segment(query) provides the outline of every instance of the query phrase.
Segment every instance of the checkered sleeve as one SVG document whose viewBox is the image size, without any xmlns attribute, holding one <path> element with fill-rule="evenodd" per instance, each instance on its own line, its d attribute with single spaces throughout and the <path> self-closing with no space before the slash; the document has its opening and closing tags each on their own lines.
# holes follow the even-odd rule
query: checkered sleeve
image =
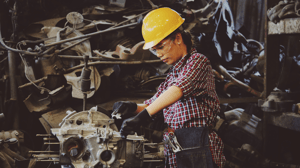
<svg viewBox="0 0 300 168">
<path fill-rule="evenodd" d="M 206 92 L 206 87 L 207 83 L 206 80 L 209 68 L 207 66 L 208 59 L 204 56 L 198 53 L 194 54 L 190 57 L 176 81 L 177 82 L 173 85 L 180 87 L 182 91 L 184 97 L 194 96 L 198 96 L 204 93 L 201 92 Z"/>
</svg>

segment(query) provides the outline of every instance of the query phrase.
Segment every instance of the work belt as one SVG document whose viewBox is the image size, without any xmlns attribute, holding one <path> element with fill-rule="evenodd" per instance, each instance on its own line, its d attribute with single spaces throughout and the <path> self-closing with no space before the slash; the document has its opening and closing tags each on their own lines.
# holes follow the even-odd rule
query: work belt
<svg viewBox="0 0 300 168">
<path fill-rule="evenodd" d="M 209 136 L 208 138 L 209 131 L 208 127 L 192 127 L 190 128 L 186 128 L 178 129 L 174 131 L 171 129 L 168 130 L 169 134 L 170 135 L 166 137 L 166 143 L 171 147 L 173 151 L 176 155 L 176 159 L 177 167 L 180 168 L 213 168 L 213 164 L 211 152 L 209 146 Z"/>
</svg>

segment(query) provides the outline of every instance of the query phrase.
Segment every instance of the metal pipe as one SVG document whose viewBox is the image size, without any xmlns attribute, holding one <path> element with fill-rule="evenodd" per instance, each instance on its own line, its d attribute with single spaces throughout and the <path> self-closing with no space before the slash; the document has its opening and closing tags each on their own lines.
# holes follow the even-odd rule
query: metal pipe
<svg viewBox="0 0 300 168">
<path fill-rule="evenodd" d="M 89 39 L 90 38 L 86 38 L 84 39 L 83 39 L 73 44 L 58 51 L 57 53 L 59 53 L 71 48 L 74 46 L 75 46 Z"/>
<path fill-rule="evenodd" d="M 222 74 L 227 78 L 231 80 L 233 82 L 239 87 L 252 94 L 258 97 L 261 97 L 262 95 L 262 93 L 258 91 L 257 91 L 249 86 L 238 80 L 232 76 L 228 73 L 226 67 L 225 69 L 222 65 L 218 65 L 217 67 Z"/>
<path fill-rule="evenodd" d="M 57 160 L 40 160 L 38 159 L 35 161 L 40 162 L 53 162 Z M 59 161 L 58 159 L 57 161 Z"/>
<path fill-rule="evenodd" d="M 139 17 L 144 14 L 147 13 L 153 9 L 151 9 L 146 11 L 145 11 L 134 17 L 127 20 L 121 22 L 107 29 L 110 29 L 118 26 L 132 20 Z"/>
<path fill-rule="evenodd" d="M 47 76 L 44 77 L 31 82 L 25 84 L 18 87 L 19 89 L 33 85 L 33 83 L 36 84 L 41 82 L 47 79 Z"/>
<path fill-rule="evenodd" d="M 135 64 L 150 63 L 158 63 L 163 61 L 160 60 L 149 60 L 145 61 L 105 61 L 91 62 L 87 64 L 90 66 L 91 66 L 103 64 Z M 66 73 L 71 72 L 76 69 L 78 69 L 84 67 L 84 66 L 85 65 L 81 64 L 79 65 L 78 65 L 68 69 L 65 71 Z"/>
<path fill-rule="evenodd" d="M 54 136 L 51 134 L 36 134 L 36 136 Z"/>
<path fill-rule="evenodd" d="M 84 58 L 84 56 L 77 56 L 63 55 L 58 55 L 59 58 L 70 59 L 79 59 L 83 60 Z M 89 60 L 103 60 L 103 58 L 99 57 L 90 57 Z M 50 58 L 52 56 L 51 54 Z"/>
<path fill-rule="evenodd" d="M 81 83 L 81 90 L 83 93 L 83 111 L 87 110 L 86 109 L 87 92 L 87 90 L 90 91 L 90 86 L 88 86 L 89 88 L 89 89 L 88 89 L 86 90 L 83 86 L 83 84 Z M 85 55 L 84 58 L 84 67 L 82 72 L 86 70 L 88 70 L 88 62 L 89 56 Z M 82 81 L 80 82 L 86 82 L 84 81 L 86 80 L 90 81 L 90 75 L 85 76 L 83 72 L 82 74 L 81 79 Z"/>
<path fill-rule="evenodd" d="M 13 151 L 7 147 L 3 147 L 0 151 L 1 152 L 2 152 L 8 155 L 12 158 L 22 161 L 23 160 L 25 160 L 25 158 L 17 153 Z"/>
<path fill-rule="evenodd" d="M 129 27 L 135 26 L 139 24 L 140 23 L 137 22 L 133 23 L 117 27 L 113 28 L 105 29 L 107 30 L 99 31 L 95 32 L 84 35 L 71 38 L 67 39 L 52 43 L 48 44 L 42 47 L 48 47 L 64 43 L 71 41 L 80 39 L 89 37 L 103 33 L 109 32 L 112 31 L 121 29 Z"/>
<path fill-rule="evenodd" d="M 42 139 L 45 141 L 49 141 L 54 140 L 56 141 L 58 139 L 54 138 L 50 138 L 46 137 Z"/>
<path fill-rule="evenodd" d="M 11 51 L 24 54 L 29 55 L 37 55 L 40 53 L 36 53 L 20 50 L 18 50 L 7 46 L 4 42 L 2 38 L 1 29 L 1 21 L 0 23 L 0 44 L 8 50 Z"/>
<path fill-rule="evenodd" d="M 28 151 L 28 153 L 59 153 L 59 151 Z"/>
<path fill-rule="evenodd" d="M 143 162 L 163 162 L 163 160 L 143 160 Z"/>
<path fill-rule="evenodd" d="M 51 154 L 47 155 L 43 154 L 39 155 L 34 155 L 36 154 L 32 155 L 34 158 L 52 158 L 52 157 L 56 158 L 60 156 L 61 155 L 49 155 Z"/>
<path fill-rule="evenodd" d="M 17 57 L 16 53 L 12 51 L 8 51 L 8 57 L 9 73 L 10 89 L 10 100 L 18 101 L 17 100 L 17 90 L 16 73 L 16 57 Z"/>
<path fill-rule="evenodd" d="M 86 103 L 87 97 L 87 93 L 83 93 L 83 111 L 87 110 L 86 109 Z"/>
<path fill-rule="evenodd" d="M 52 50 L 56 48 L 56 46 L 53 46 L 51 47 L 42 53 L 38 55 L 40 57 L 46 54 Z"/>
<path fill-rule="evenodd" d="M 46 142 L 43 144 L 48 145 L 59 145 L 61 143 L 57 142 Z"/>
</svg>

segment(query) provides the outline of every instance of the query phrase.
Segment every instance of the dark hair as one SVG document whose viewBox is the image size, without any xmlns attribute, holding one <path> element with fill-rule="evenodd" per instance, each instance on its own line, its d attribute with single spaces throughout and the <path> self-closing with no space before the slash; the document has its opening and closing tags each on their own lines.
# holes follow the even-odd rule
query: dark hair
<svg viewBox="0 0 300 168">
<path fill-rule="evenodd" d="M 165 38 L 165 39 L 170 38 L 171 40 L 175 40 L 176 34 L 179 33 L 181 34 L 183 41 L 187 48 L 187 50 L 188 54 L 191 50 L 194 44 L 193 38 L 191 33 L 184 30 L 182 29 L 184 28 L 180 27 L 178 28 Z"/>
</svg>

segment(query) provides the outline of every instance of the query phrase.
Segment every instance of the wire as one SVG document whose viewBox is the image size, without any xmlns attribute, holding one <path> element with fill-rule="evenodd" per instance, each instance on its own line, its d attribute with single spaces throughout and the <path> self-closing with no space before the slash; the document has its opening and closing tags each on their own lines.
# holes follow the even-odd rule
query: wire
<svg viewBox="0 0 300 168">
<path fill-rule="evenodd" d="M 0 61 L 0 64 L 8 59 L 7 55 L 5 58 Z"/>
</svg>

